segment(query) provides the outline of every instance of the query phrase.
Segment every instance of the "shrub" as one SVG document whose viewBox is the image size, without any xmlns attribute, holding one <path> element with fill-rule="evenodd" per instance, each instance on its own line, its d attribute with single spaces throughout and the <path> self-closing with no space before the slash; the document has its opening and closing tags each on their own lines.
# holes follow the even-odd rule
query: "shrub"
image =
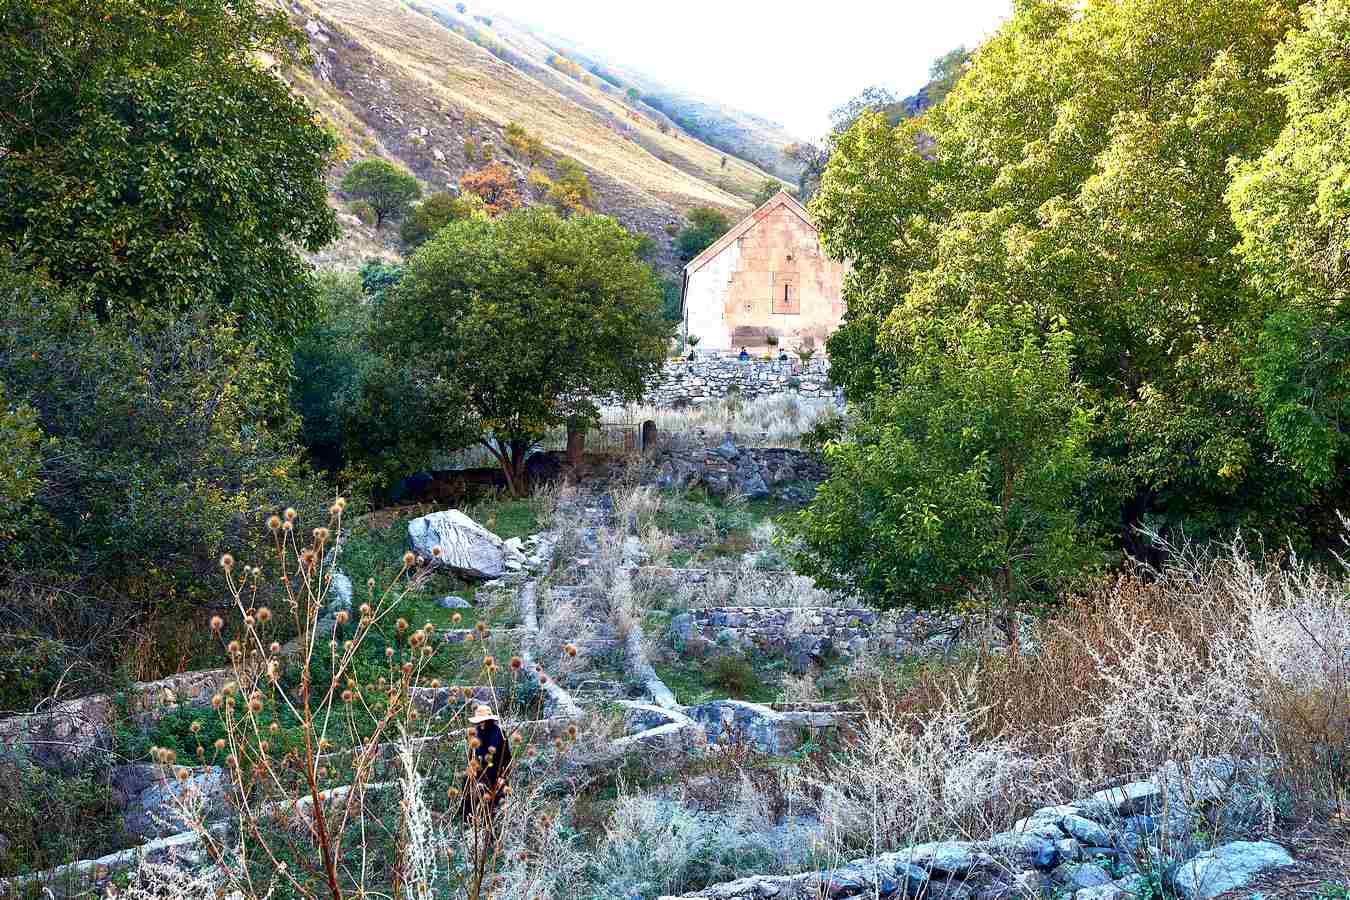
<svg viewBox="0 0 1350 900">
<path fill-rule="evenodd" d="M 136 840 L 123 832 L 121 817 L 105 777 L 90 772 L 62 775 L 43 770 L 18 751 L 0 749 L 0 834 L 6 839 L 0 842 L 0 877 L 40 871 L 77 860 L 99 857 L 134 845 Z"/>
<path fill-rule="evenodd" d="M 476 195 L 481 198 L 489 215 L 498 216 L 521 208 L 524 204 L 523 199 L 518 192 L 509 171 L 500 162 L 492 162 L 482 168 L 468 172 L 460 180 L 461 190 Z"/>
<path fill-rule="evenodd" d="M 594 194 L 588 178 L 582 166 L 573 159 L 563 159 L 558 166 L 558 173 L 548 191 L 548 199 L 562 214 L 585 213 L 594 202 Z"/>
<path fill-rule="evenodd" d="M 421 188 L 415 177 L 384 160 L 375 159 L 358 162 L 342 179 L 342 189 L 346 194 L 368 202 L 376 212 L 376 228 L 383 225 L 386 220 L 401 218 L 407 211 L 412 201 L 421 196 Z"/>
<path fill-rule="evenodd" d="M 527 176 L 527 181 L 534 195 L 535 199 L 544 199 L 553 188 L 553 181 L 546 172 L 538 168 L 532 168 Z"/>
<path fill-rule="evenodd" d="M 758 677 L 753 667 L 745 657 L 736 653 L 725 653 L 717 657 L 713 662 L 712 680 L 720 687 L 733 696 L 744 696 L 756 684 Z"/>
<path fill-rule="evenodd" d="M 465 446 L 470 439 L 460 420 L 448 413 L 434 389 L 400 361 L 376 354 L 369 345 L 372 303 L 379 304 L 385 290 L 401 276 L 401 268 L 368 263 L 360 280 L 353 274 L 326 273 L 318 277 L 323 304 L 321 315 L 301 334 L 295 350 L 291 398 L 301 420 L 301 438 L 317 466 L 361 495 L 381 500 L 400 479 L 430 467 L 437 455 Z"/>
<path fill-rule="evenodd" d="M 504 134 L 504 139 L 514 155 L 536 165 L 542 162 L 549 156 L 541 137 L 531 133 L 523 126 L 515 122 L 510 122 L 506 127 Z"/>
<path fill-rule="evenodd" d="M 5 265 L 0 273 L 0 368 L 10 401 L 28 407 L 42 435 L 40 481 L 26 479 L 24 515 L 39 515 L 45 526 L 31 529 L 25 542 L 6 543 L 7 559 L 0 563 L 0 630 L 39 634 L 86 648 L 87 660 L 106 673 L 125 660 L 133 677 L 150 678 L 181 668 L 191 649 L 153 638 L 153 631 L 176 628 L 185 641 L 192 633 L 191 609 L 216 598 L 209 581 L 222 542 L 246 546 L 247 520 L 288 494 L 305 494 L 311 485 L 293 442 L 294 419 L 284 401 L 286 369 L 230 325 L 211 323 L 204 314 L 129 333 L 82 311 L 80 299 Z"/>
<path fill-rule="evenodd" d="M 43 434 L 34 409 L 26 404 L 9 402 L 4 385 L 0 380 L 0 564 L 18 557 L 19 543 L 40 520 L 39 510 L 35 502 L 41 483 L 41 471 Z"/>
<path fill-rule="evenodd" d="M 400 227 L 400 238 L 409 250 L 414 250 L 433 236 L 442 228 L 451 222 L 470 217 L 477 207 L 473 200 L 457 197 L 447 192 L 439 192 L 429 196 L 411 209 Z M 476 195 L 468 195 L 476 200 Z"/>
<path fill-rule="evenodd" d="M 688 215 L 689 224 L 679 232 L 676 238 L 677 249 L 685 261 L 691 260 L 712 244 L 732 227 L 730 221 L 724 213 L 708 207 L 698 207 L 691 210 Z"/>
<path fill-rule="evenodd" d="M 378 214 L 374 206 L 369 201 L 363 200 L 359 200 L 351 203 L 349 206 L 350 211 L 364 224 L 371 226 L 377 226 L 379 219 Z"/>
</svg>

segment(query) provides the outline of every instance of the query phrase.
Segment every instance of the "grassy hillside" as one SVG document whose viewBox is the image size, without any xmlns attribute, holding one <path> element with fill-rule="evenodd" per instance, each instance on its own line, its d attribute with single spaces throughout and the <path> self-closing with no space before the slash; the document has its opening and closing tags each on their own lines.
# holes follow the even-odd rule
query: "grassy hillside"
<svg viewBox="0 0 1350 900">
<path fill-rule="evenodd" d="M 722 153 L 745 160 L 788 181 L 795 181 L 799 166 L 784 157 L 782 151 L 785 146 L 798 140 L 781 125 L 750 113 L 725 106 L 713 99 L 695 96 L 674 85 L 663 83 L 625 61 L 605 57 L 568 39 L 518 22 L 506 22 L 497 16 L 493 26 L 510 28 L 575 59 L 588 72 L 636 90 L 640 98 L 634 105 L 653 118 L 663 121 Z"/>
<path fill-rule="evenodd" d="M 665 261 L 671 262 L 670 236 L 693 206 L 713 206 L 736 218 L 750 210 L 749 200 L 771 176 L 761 169 L 703 143 L 651 115 L 632 109 L 620 89 L 563 61 L 553 49 L 505 23 L 490 24 L 423 0 L 295 0 L 290 9 L 310 34 L 318 62 L 308 71 L 286 73 L 293 86 L 306 95 L 347 142 L 351 162 L 374 156 L 388 158 L 411 170 L 433 191 L 456 185 L 460 176 L 492 157 L 509 166 L 523 194 L 529 193 L 526 177 L 533 166 L 555 174 L 558 161 L 569 157 L 584 166 L 595 190 L 595 209 L 657 239 Z M 508 123 L 516 123 L 541 140 L 550 158 L 532 161 L 511 150 L 503 134 Z M 351 219 L 345 219 L 352 254 L 365 252 L 376 236 Z M 327 255 L 342 258 L 341 247 Z"/>
</svg>

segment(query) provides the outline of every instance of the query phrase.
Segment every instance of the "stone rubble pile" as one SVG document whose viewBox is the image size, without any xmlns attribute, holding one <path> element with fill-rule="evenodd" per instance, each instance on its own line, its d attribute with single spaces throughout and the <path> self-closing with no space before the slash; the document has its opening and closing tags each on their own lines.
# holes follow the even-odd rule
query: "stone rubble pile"
<svg viewBox="0 0 1350 900">
<path fill-rule="evenodd" d="M 784 499 L 805 503 L 813 493 L 802 485 L 821 483 L 826 477 L 825 465 L 812 455 L 798 450 L 771 448 L 739 448 L 729 436 L 716 448 L 672 449 L 657 461 L 653 484 L 664 489 L 687 490 L 700 487 L 716 498 L 734 495 L 756 500 L 774 494 Z"/>
</svg>

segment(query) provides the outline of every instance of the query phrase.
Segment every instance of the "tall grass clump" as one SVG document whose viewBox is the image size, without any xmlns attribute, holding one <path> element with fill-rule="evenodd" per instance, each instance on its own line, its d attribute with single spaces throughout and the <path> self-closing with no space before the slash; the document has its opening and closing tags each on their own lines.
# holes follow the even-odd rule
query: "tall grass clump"
<svg viewBox="0 0 1350 900">
<path fill-rule="evenodd" d="M 803 398 L 794 393 L 782 393 L 746 401 L 734 396 L 680 409 L 640 407 L 626 409 L 623 414 L 636 421 L 653 420 L 666 439 L 677 442 L 694 442 L 702 430 L 705 442 L 720 442 L 727 433 L 740 446 L 793 448 L 800 445 L 802 437 L 822 423 L 839 416 L 840 411 L 832 399 Z"/>
<path fill-rule="evenodd" d="M 1152 779 L 1162 790 L 1161 831 L 1178 855 L 1204 843 L 1262 832 L 1280 824 L 1345 816 L 1350 776 L 1350 609 L 1345 575 L 1290 556 L 1253 554 L 1243 542 L 1203 545 L 1158 542 L 1167 562 L 1151 567 L 1137 562 L 1055 616 L 1033 626 L 1023 649 L 983 647 L 947 667 L 924 667 L 913 680 L 880 679 L 858 693 L 866 709 L 858 734 L 823 766 L 801 775 L 820 796 L 822 817 L 841 846 L 860 851 L 895 849 L 917 840 L 956 836 L 982 837 L 1008 828 L 1036 807 L 1085 797 L 1107 786 Z M 856 774 L 845 783 L 828 776 L 840 769 Z"/>
</svg>

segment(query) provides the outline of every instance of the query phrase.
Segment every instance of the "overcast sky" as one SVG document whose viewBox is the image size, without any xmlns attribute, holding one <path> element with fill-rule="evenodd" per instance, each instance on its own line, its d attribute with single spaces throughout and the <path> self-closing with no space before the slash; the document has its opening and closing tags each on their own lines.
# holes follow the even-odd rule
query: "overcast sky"
<svg viewBox="0 0 1350 900">
<path fill-rule="evenodd" d="M 521 21 L 534 24 L 677 87 L 777 121 L 800 137 L 817 137 L 828 130 L 828 112 L 871 84 L 884 84 L 904 96 L 924 85 L 930 61 L 958 45 L 974 46 L 1011 13 L 1011 0 L 821 0 L 810 3 L 763 0 L 534 0 L 493 0 L 467 6 L 495 9 Z"/>
</svg>

